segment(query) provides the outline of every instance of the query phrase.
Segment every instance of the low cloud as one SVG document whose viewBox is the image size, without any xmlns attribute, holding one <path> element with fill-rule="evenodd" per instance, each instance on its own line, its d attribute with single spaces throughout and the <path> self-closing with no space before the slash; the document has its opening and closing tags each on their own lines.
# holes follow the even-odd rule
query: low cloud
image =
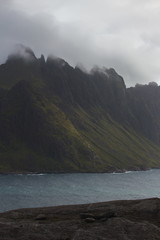
<svg viewBox="0 0 160 240">
<path fill-rule="evenodd" d="M 159 65 L 160 53 L 160 33 L 159 28 L 160 14 L 160 2 L 157 0 L 140 0 L 127 0 L 115 1 L 103 0 L 99 1 L 83 0 L 79 1 L 71 0 L 45 0 L 47 1 L 37 0 L 32 1 L 30 0 L 6 0 L 0 2 L 0 29 L 1 33 L 0 44 L 0 63 L 4 62 L 9 54 L 18 42 L 31 48 L 39 58 L 42 52 L 45 56 L 52 54 L 65 59 L 72 65 L 82 64 L 85 68 L 89 69 L 96 65 L 107 68 L 114 67 L 117 72 L 123 76 L 128 86 L 138 83 L 147 83 L 151 81 L 155 81 L 160 83 L 160 69 Z"/>
</svg>

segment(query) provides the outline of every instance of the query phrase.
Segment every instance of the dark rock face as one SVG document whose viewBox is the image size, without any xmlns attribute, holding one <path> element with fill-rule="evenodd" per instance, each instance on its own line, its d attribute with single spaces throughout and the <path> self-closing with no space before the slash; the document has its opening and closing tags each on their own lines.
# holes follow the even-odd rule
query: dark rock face
<svg viewBox="0 0 160 240">
<path fill-rule="evenodd" d="M 35 220 L 46 220 L 48 218 L 43 214 L 38 214 L 40 215 L 36 216 Z"/>
<path fill-rule="evenodd" d="M 80 216 L 81 219 L 94 218 L 96 217 L 92 214 L 90 213 L 81 213 Z"/>
<path fill-rule="evenodd" d="M 95 218 L 85 218 L 85 222 L 87 223 L 91 223 L 95 222 Z"/>
<path fill-rule="evenodd" d="M 48 240 L 53 239 L 57 240 L 61 239 L 66 240 L 72 239 L 79 240 L 87 239 L 91 240 L 95 239 L 100 240 L 106 239 L 115 240 L 160 240 L 160 224 L 159 219 L 160 203 L 160 199 L 147 199 L 145 200 L 114 201 L 103 203 L 98 203 L 86 205 L 82 205 L 64 206 L 44 208 L 28 209 L 24 209 L 0 213 L 0 239 L 11 240 L 15 239 L 19 240 L 23 239 L 26 240 L 30 239 L 39 240 L 43 239 Z M 114 211 L 118 216 L 110 216 L 106 221 L 102 221 L 102 219 L 88 217 L 84 219 L 78 217 L 85 214 L 89 216 L 100 216 Z M 45 216 L 45 218 L 36 219 L 38 215 Z"/>
<path fill-rule="evenodd" d="M 159 106 L 160 102 L 160 87 L 155 85 L 149 84 L 147 85 L 138 85 L 134 88 L 130 88 L 127 90 L 128 94 L 128 98 L 129 108 L 132 112 L 134 116 L 134 120 L 130 118 L 130 123 L 131 125 L 135 130 L 154 142 L 158 144 L 160 144 L 160 125 L 159 121 L 160 117 L 160 110 Z"/>
</svg>

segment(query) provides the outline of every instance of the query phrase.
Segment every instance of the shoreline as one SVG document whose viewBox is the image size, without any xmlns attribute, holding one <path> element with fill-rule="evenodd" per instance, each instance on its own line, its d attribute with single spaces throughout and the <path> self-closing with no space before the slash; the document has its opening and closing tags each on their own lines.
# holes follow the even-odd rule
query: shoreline
<svg viewBox="0 0 160 240">
<path fill-rule="evenodd" d="M 160 167 L 155 167 L 157 168 L 148 168 L 142 169 L 138 168 L 134 169 L 118 169 L 114 171 L 102 171 L 94 172 L 96 171 L 91 172 L 91 171 L 89 172 L 85 171 L 87 172 L 81 171 L 56 171 L 48 172 L 50 171 L 41 172 L 37 171 L 33 172 L 29 171 L 12 171 L 0 172 L 0 175 L 7 175 L 11 174 L 16 175 L 30 175 L 34 174 L 36 175 L 53 174 L 84 174 L 82 173 L 87 174 L 103 174 L 107 173 L 112 174 L 124 173 L 133 172 L 148 171 L 158 169 L 160 169 Z"/>
</svg>

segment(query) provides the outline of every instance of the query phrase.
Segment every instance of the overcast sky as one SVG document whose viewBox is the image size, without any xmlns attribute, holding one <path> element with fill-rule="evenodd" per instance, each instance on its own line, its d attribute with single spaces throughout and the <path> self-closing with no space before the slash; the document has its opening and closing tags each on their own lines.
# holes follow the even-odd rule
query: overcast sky
<svg viewBox="0 0 160 240">
<path fill-rule="evenodd" d="M 152 80 L 160 83 L 160 0 L 0 0 L 0 63 L 4 62 L 10 51 L 12 51 L 15 44 L 20 43 L 32 48 L 38 58 L 42 53 L 46 56 L 50 54 L 63 58 L 74 66 L 81 63 L 88 69 L 95 65 L 104 66 L 108 68 L 113 67 L 124 79 L 128 86 L 137 83 L 147 83 Z"/>
</svg>

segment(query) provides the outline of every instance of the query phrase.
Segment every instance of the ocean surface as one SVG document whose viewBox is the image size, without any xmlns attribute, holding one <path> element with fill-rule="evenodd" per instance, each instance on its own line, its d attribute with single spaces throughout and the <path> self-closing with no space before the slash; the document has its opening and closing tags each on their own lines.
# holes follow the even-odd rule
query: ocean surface
<svg viewBox="0 0 160 240">
<path fill-rule="evenodd" d="M 156 169 L 156 170 L 127 172 L 125 173 L 108 173 L 90 174 L 86 173 L 80 174 L 28 174 L 0 174 L 0 212 L 20 208 L 51 206 L 71 204 L 76 204 L 106 201 L 124 199 L 140 199 L 154 197 L 160 197 L 160 170 Z"/>
</svg>

